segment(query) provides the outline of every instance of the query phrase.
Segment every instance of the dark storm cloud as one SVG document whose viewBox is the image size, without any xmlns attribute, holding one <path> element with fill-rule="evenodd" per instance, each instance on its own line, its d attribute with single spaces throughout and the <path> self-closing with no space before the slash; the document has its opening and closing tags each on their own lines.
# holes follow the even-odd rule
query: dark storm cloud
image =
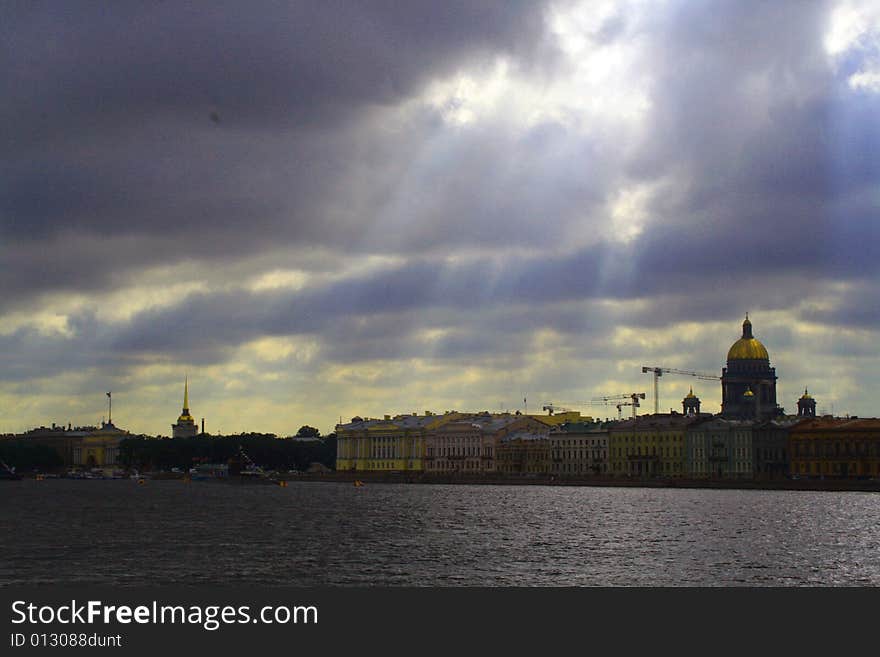
<svg viewBox="0 0 880 657">
<path fill-rule="evenodd" d="M 363 143 L 353 122 L 368 108 L 396 104 L 431 80 L 469 62 L 490 61 L 496 54 L 529 55 L 543 38 L 542 3 L 482 2 L 375 2 L 215 3 L 198 9 L 175 3 L 114 3 L 111 8 L 85 3 L 6 3 L 0 23 L 2 105 L 0 119 L 6 124 L 0 155 L 0 238 L 28 254 L 18 259 L 4 252 L 4 280 L 5 304 L 37 291 L 114 285 L 104 269 L 91 274 L 62 263 L 63 276 L 32 275 L 54 266 L 39 248 L 70 234 L 99 237 L 120 256 L 111 264 L 115 273 L 192 257 L 237 257 L 277 243 L 331 243 L 359 227 L 335 215 L 332 206 Z M 149 251 L 114 240 L 127 236 L 159 238 Z M 73 262 L 80 257 L 70 244 L 63 258 Z"/>
<path fill-rule="evenodd" d="M 250 10 L 234 3 L 196 12 L 172 3 L 119 5 L 97 12 L 89 6 L 14 5 L 3 36 L 8 72 L 3 119 L 12 126 L 3 148 L 2 236 L 18 248 L 3 253 L 5 304 L 44 290 L 113 287 L 124 272 L 187 258 L 237 258 L 274 244 L 320 244 L 345 251 L 417 251 L 511 244 L 545 245 L 578 221 L 602 225 L 602 205 L 627 178 L 649 182 L 672 172 L 674 192 L 652 201 L 652 223 L 631 249 L 615 255 L 631 261 L 614 272 L 614 293 L 627 297 L 675 288 L 690 275 L 756 277 L 808 266 L 827 268 L 834 276 L 877 261 L 847 248 L 847 236 L 874 223 L 840 212 L 841 196 L 877 179 L 877 102 L 868 96 L 840 103 L 841 81 L 833 78 L 820 48 L 828 8 L 822 4 L 676 4 L 645 19 L 652 68 L 647 138 L 628 152 L 625 169 L 603 142 L 546 121 L 519 135 L 501 126 L 445 132 L 430 111 L 391 129 L 380 116 L 364 120 L 364 111 L 404 100 L 428 81 L 463 64 L 491 60 L 491 53 L 534 54 L 544 32 L 539 4 L 429 4 L 290 3 Z M 531 297 L 573 285 L 551 260 L 544 275 L 498 283 L 499 291 Z M 76 251 L 65 237 L 69 233 L 106 238 L 106 268 L 74 266 L 92 254 Z M 640 23 L 617 14 L 598 42 L 630 38 Z M 44 249 L 51 240 L 67 244 L 63 252 Z"/>
<path fill-rule="evenodd" d="M 394 103 L 432 76 L 447 71 L 477 54 L 488 55 L 497 51 L 530 51 L 543 28 L 541 3 L 480 2 L 322 2 L 266 2 L 246 6 L 236 2 L 215 2 L 199 8 L 173 3 L 114 3 L 112 7 L 97 7 L 91 3 L 23 3 L 6 5 L 3 38 L 7 60 L 7 114 L 23 120 L 25 136 L 74 137 L 69 130 L 80 128 L 102 135 L 121 126 L 130 128 L 157 115 L 176 115 L 183 121 L 247 122 L 271 132 L 280 126 L 304 122 L 332 123 L 337 118 L 326 113 L 349 112 L 366 103 Z"/>
</svg>

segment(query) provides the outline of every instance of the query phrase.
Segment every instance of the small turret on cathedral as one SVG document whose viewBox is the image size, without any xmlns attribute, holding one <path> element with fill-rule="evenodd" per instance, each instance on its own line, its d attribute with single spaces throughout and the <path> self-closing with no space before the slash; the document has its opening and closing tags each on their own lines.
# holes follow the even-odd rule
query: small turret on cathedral
<svg viewBox="0 0 880 657">
<path fill-rule="evenodd" d="M 183 406 L 182 412 L 178 419 L 177 423 L 171 425 L 172 429 L 172 437 L 176 438 L 193 437 L 197 435 L 198 429 L 194 420 L 190 413 L 188 405 L 188 379 L 185 378 L 185 384 Z"/>
<path fill-rule="evenodd" d="M 797 400 L 798 413 L 798 417 L 815 417 L 816 413 L 816 400 L 809 394 L 807 389 L 805 387 L 804 394 Z"/>
<path fill-rule="evenodd" d="M 695 417 L 700 415 L 700 408 L 701 400 L 694 394 L 692 386 L 687 396 L 685 396 L 682 402 L 683 408 L 683 414 L 686 416 L 691 416 Z"/>
</svg>

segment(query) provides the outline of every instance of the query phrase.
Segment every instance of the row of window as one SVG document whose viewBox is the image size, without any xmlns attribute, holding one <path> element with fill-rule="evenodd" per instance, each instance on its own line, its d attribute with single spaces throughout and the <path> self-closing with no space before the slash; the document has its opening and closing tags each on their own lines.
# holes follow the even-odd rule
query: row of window
<svg viewBox="0 0 880 657">
<path fill-rule="evenodd" d="M 481 467 L 481 461 L 467 461 L 428 461 L 425 466 L 428 470 L 451 471 L 460 471 L 458 470 L 472 471 L 491 470 L 491 464 L 487 464 L 488 467 Z"/>
<path fill-rule="evenodd" d="M 592 439 L 588 441 L 586 439 L 564 440 L 555 439 L 551 438 L 551 442 L 554 447 L 561 446 L 567 447 L 574 446 L 584 446 L 588 444 L 592 446 L 598 445 L 603 446 L 605 445 L 605 439 L 600 440 Z"/>
<path fill-rule="evenodd" d="M 613 472 L 619 474 L 667 474 L 680 473 L 683 471 L 681 462 L 661 462 L 645 463 L 640 461 L 630 462 L 623 462 L 617 461 L 612 464 Z"/>
<path fill-rule="evenodd" d="M 822 462 L 801 462 L 793 464 L 793 470 L 799 474 L 812 475 L 866 476 L 876 475 L 880 477 L 880 462 L 868 463 L 860 462 L 836 463 Z"/>
<path fill-rule="evenodd" d="M 658 453 L 658 447 L 650 447 L 650 453 L 648 447 L 644 447 L 644 454 L 642 446 L 630 448 L 612 448 L 612 456 L 620 457 L 625 456 L 657 456 L 669 458 L 682 457 L 682 448 L 678 447 L 662 447 Z"/>
<path fill-rule="evenodd" d="M 598 472 L 604 473 L 607 472 L 607 465 L 604 463 L 584 464 L 553 463 L 553 470 L 557 472 L 573 474 L 573 473 L 590 474 Z"/>
<path fill-rule="evenodd" d="M 795 456 L 880 456 L 880 442 L 866 443 L 855 443 L 823 441 L 819 442 L 815 441 L 795 441 L 793 445 Z"/>
</svg>

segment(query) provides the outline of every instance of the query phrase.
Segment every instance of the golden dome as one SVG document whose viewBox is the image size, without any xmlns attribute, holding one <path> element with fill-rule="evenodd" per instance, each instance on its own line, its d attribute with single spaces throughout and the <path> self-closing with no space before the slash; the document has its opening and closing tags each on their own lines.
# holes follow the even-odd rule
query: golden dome
<svg viewBox="0 0 880 657">
<path fill-rule="evenodd" d="M 804 393 L 801 398 L 802 399 L 806 399 L 804 400 L 812 399 L 811 395 L 808 392 L 807 388 L 806 387 Z"/>
<path fill-rule="evenodd" d="M 686 396 L 686 398 L 695 398 L 696 396 L 693 392 L 693 390 L 691 386 L 689 393 Z"/>
<path fill-rule="evenodd" d="M 743 396 L 748 398 L 753 397 L 754 397 L 754 393 L 752 392 L 750 388 L 748 389 L 747 389 Z"/>
<path fill-rule="evenodd" d="M 743 325 L 743 332 L 742 337 L 733 344 L 729 350 L 727 360 L 769 360 L 769 355 L 763 344 L 752 335 L 752 325 L 747 315 Z"/>
<path fill-rule="evenodd" d="M 749 339 L 741 338 L 731 346 L 726 359 L 730 360 L 757 359 L 769 360 L 769 355 L 763 344 L 758 340 L 754 338 Z"/>
</svg>

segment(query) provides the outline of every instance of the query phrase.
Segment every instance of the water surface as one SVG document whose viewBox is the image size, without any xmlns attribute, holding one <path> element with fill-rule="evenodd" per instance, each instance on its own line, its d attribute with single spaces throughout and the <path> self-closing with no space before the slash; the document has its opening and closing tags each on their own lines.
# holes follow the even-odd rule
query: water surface
<svg viewBox="0 0 880 657">
<path fill-rule="evenodd" d="M 287 487 L 152 480 L 141 487 L 130 481 L 29 480 L 0 483 L 0 509 L 5 527 L 0 534 L 0 584 L 119 584 L 243 583 L 259 585 L 492 586 L 724 586 L 757 585 L 796 586 L 880 586 L 880 497 L 877 493 L 534 486 L 369 484 L 357 489 L 349 483 L 293 482 Z"/>
</svg>

